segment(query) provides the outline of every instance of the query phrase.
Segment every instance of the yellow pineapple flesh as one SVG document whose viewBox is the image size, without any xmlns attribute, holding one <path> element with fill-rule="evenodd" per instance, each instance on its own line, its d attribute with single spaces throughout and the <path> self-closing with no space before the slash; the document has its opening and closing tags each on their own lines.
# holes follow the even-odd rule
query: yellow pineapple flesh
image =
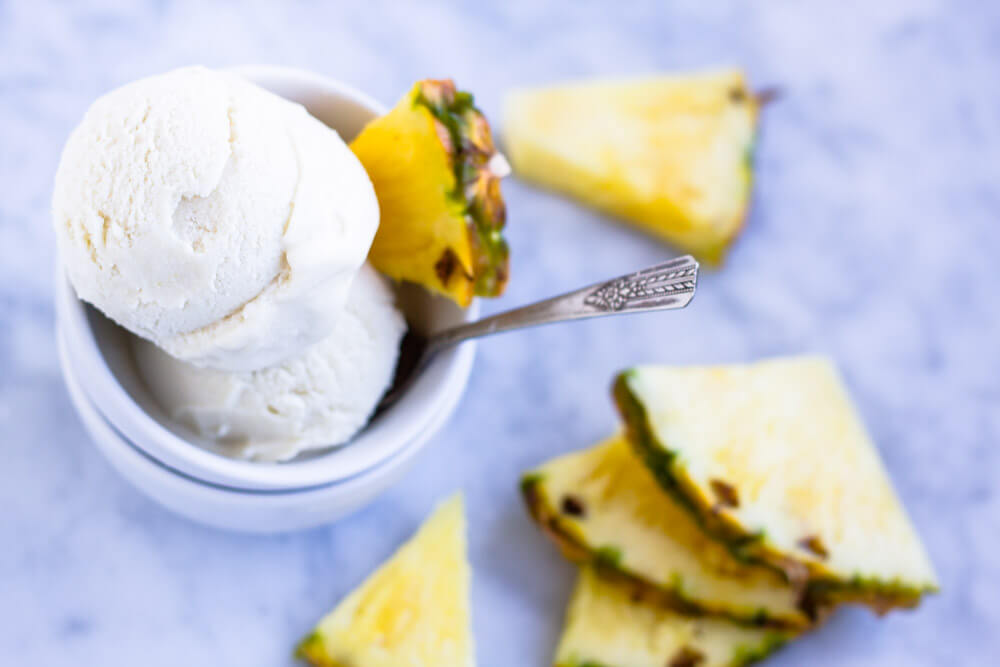
<svg viewBox="0 0 1000 667">
<path fill-rule="evenodd" d="M 719 261 L 740 229 L 748 208 L 752 177 L 752 153 L 760 102 L 748 89 L 741 70 L 723 70 L 675 76 L 660 76 L 630 80 L 585 82 L 513 92 L 505 102 L 504 142 L 517 176 L 577 198 L 587 204 L 624 219 L 708 261 Z"/>
<path fill-rule="evenodd" d="M 410 540 L 364 582 L 337 605 L 298 646 L 297 656 L 318 667 L 473 667 L 474 648 L 470 625 L 469 591 L 471 574 L 466 555 L 465 520 L 462 498 L 456 495 L 441 505 Z"/>
<path fill-rule="evenodd" d="M 939 588 L 934 569 L 833 363 L 822 357 L 786 357 L 746 364 L 700 367 L 638 366 L 619 375 L 614 386 L 615 398 L 626 425 L 629 441 L 659 484 L 698 522 L 704 531 L 742 560 L 768 565 L 805 590 L 806 606 L 857 602 L 867 604 L 878 611 L 918 605 L 923 595 Z"/>
<path fill-rule="evenodd" d="M 568 610 L 564 629 L 554 661 L 556 667 L 733 667 L 747 664 L 765 657 L 792 637 L 787 631 L 741 626 L 724 619 L 683 615 L 644 600 L 640 590 L 630 590 L 600 576 L 593 568 L 584 566 L 581 570 Z"/>
<path fill-rule="evenodd" d="M 466 307 L 474 296 L 498 296 L 503 292 L 508 276 L 508 247 L 501 233 L 507 216 L 499 182 L 509 169 L 503 156 L 495 149 L 490 126 L 468 93 L 457 90 L 451 80 L 424 80 L 416 83 L 410 91 L 389 113 L 370 122 L 350 145 L 372 180 L 380 207 L 380 224 L 368 258 L 377 270 L 395 279 L 415 282 Z"/>
</svg>

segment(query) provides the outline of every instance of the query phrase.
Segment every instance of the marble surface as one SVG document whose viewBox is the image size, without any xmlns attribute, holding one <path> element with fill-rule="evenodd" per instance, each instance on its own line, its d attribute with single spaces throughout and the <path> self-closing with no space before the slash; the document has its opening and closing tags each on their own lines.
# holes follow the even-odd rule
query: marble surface
<svg viewBox="0 0 1000 667">
<path fill-rule="evenodd" d="M 838 360 L 940 574 L 944 591 L 916 611 L 879 620 L 863 610 L 847 611 L 770 661 L 774 665 L 981 665 L 1000 652 L 1000 492 L 1000 299 L 1000 194 L 996 176 L 1000 145 L 1000 4 L 923 1 L 804 3 L 608 3 L 366 3 L 60 2 L 8 0 L 0 3 L 0 537 L 0 664 L 21 665 L 277 665 L 290 664 L 290 648 L 318 617 L 412 531 L 436 501 L 460 487 L 469 505 L 474 617 L 480 665 L 547 665 L 559 628 L 573 573 L 526 518 L 515 489 L 518 473 L 548 457 L 590 444 L 616 427 L 607 387 L 614 371 L 635 362 L 717 362 L 804 351 L 826 352 Z M 759 182 L 750 222 L 724 270 L 706 275 L 689 311 L 550 327 L 485 342 L 460 409 L 403 482 L 358 514 L 334 526 L 267 539 L 216 532 L 174 517 L 132 489 L 94 452 L 69 404 L 55 360 L 51 291 L 54 257 L 48 210 L 52 177 L 64 139 L 95 95 L 134 78 L 190 64 L 277 63 L 310 69 L 353 83 L 389 103 L 417 77 L 450 75 L 472 90 L 497 123 L 503 92 L 514 86 L 585 75 L 635 73 L 722 63 L 742 63 L 757 84 L 779 84 L 785 93 L 767 112 L 759 148 Z M 485 308 L 495 310 L 656 262 L 671 250 L 568 202 L 512 181 L 507 184 L 514 275 L 507 296 Z"/>
</svg>

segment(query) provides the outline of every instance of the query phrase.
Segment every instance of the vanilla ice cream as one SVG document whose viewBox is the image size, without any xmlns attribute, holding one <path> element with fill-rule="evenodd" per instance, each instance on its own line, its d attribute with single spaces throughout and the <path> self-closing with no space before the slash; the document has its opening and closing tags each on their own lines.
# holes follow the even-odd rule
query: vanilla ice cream
<svg viewBox="0 0 1000 667">
<path fill-rule="evenodd" d="M 196 367 L 173 358 L 143 339 L 134 338 L 133 351 L 140 371 L 152 396 L 168 416 L 204 437 L 226 445 L 229 454 L 260 460 L 286 460 L 305 450 L 345 443 L 364 425 L 393 378 L 401 340 L 407 326 L 395 306 L 393 291 L 377 273 L 366 264 L 354 280 L 345 309 L 328 337 L 302 351 L 300 355 L 277 366 L 255 371 L 234 373 Z"/>
<path fill-rule="evenodd" d="M 63 262 L 76 292 L 124 327 L 193 365 L 240 372 L 281 364 L 323 341 L 307 354 L 333 364 L 331 334 L 346 311 L 360 328 L 359 305 L 344 310 L 353 277 L 364 262 L 378 224 L 377 200 L 365 170 L 337 134 L 296 105 L 228 73 L 189 67 L 127 85 L 99 98 L 67 141 L 55 180 L 53 215 Z M 246 386 L 277 386 L 284 378 L 305 372 L 305 357 L 269 372 Z M 302 417 L 307 439 L 334 433 L 332 417 L 320 419 L 311 409 Z M 338 377 L 328 380 L 339 387 L 347 362 L 336 356 Z M 264 389 L 242 391 L 264 406 Z M 378 335 L 379 346 L 396 334 L 398 326 Z M 380 376 L 387 359 L 380 358 L 370 377 Z"/>
</svg>

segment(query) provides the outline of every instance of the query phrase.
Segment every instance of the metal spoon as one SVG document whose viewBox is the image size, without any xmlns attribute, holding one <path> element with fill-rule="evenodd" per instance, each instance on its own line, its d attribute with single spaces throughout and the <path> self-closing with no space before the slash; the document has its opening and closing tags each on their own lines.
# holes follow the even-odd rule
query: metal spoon
<svg viewBox="0 0 1000 667">
<path fill-rule="evenodd" d="M 538 325 L 592 317 L 683 308 L 691 301 L 696 290 L 699 264 L 692 256 L 683 256 L 637 272 L 592 285 L 581 289 L 468 323 L 448 328 L 425 337 L 411 331 L 405 336 L 394 382 L 377 407 L 378 413 L 395 403 L 405 392 L 434 356 L 445 349 L 470 339 Z"/>
</svg>

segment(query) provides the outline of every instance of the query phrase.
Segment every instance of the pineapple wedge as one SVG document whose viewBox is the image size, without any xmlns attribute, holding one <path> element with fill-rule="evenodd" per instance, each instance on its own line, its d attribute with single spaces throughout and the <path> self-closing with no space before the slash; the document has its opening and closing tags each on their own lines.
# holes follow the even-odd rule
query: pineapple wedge
<svg viewBox="0 0 1000 667">
<path fill-rule="evenodd" d="M 822 358 L 794 357 L 741 365 L 710 367 L 637 367 L 618 376 L 613 390 L 631 442 L 661 485 L 699 521 L 704 530 L 728 546 L 737 557 L 769 565 L 785 573 L 789 580 L 806 586 L 804 602 L 814 607 L 850 601 L 868 604 L 878 611 L 917 605 L 923 593 L 937 591 L 937 579 L 923 547 L 895 493 L 878 454 L 862 424 L 832 363 Z"/>
<path fill-rule="evenodd" d="M 516 173 L 527 180 L 573 196 L 594 207 L 627 220 L 709 262 L 718 262 L 742 225 L 748 207 L 752 176 L 752 153 L 760 102 L 747 88 L 741 70 L 719 70 L 692 74 L 613 81 L 593 81 L 513 92 L 506 100 L 504 119 L 504 142 Z"/>
<path fill-rule="evenodd" d="M 771 629 L 744 627 L 723 619 L 686 616 L 645 601 L 628 590 L 600 577 L 591 567 L 583 567 L 568 609 L 566 624 L 555 658 L 555 667 L 731 667 L 748 664 L 767 656 L 791 638 L 790 632 Z"/>
<path fill-rule="evenodd" d="M 389 113 L 370 122 L 350 144 L 373 182 L 380 208 L 380 223 L 369 256 L 376 269 L 394 279 L 411 281 L 450 298 L 463 307 L 468 305 L 474 295 L 496 297 L 503 292 L 508 276 L 508 248 L 502 234 L 506 213 L 499 182 L 509 169 L 502 155 L 495 150 L 488 121 L 474 105 L 472 95 L 457 90 L 451 80 L 424 80 L 417 83 Z"/>
<path fill-rule="evenodd" d="M 470 667 L 474 665 L 474 650 L 470 624 L 469 594 L 470 568 L 466 558 L 465 522 L 462 498 L 456 495 L 441 505 L 412 538 L 358 588 L 341 601 L 298 646 L 297 656 L 318 667 Z"/>
<path fill-rule="evenodd" d="M 593 563 L 606 575 L 610 572 L 680 612 L 721 614 L 743 623 L 771 624 L 803 628 L 812 620 L 798 606 L 799 594 L 774 570 L 738 562 L 725 547 L 704 534 L 691 516 L 664 493 L 622 436 L 615 436 L 592 448 L 553 459 L 525 476 L 521 488 L 532 516 L 555 541 L 570 560 Z"/>
</svg>

